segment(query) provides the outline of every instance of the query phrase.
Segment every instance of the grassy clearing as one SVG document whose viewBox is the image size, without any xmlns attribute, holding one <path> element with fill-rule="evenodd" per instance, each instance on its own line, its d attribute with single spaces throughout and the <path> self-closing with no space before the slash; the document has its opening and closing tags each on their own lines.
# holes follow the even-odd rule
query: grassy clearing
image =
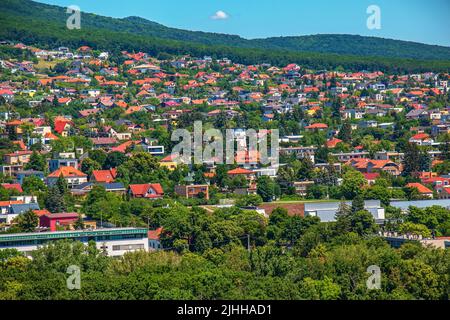
<svg viewBox="0 0 450 320">
<path fill-rule="evenodd" d="M 47 68 L 49 69 L 54 67 L 54 66 L 59 62 L 55 60 L 51 61 L 47 61 L 42 59 L 39 59 L 37 64 L 35 66 L 36 69 L 43 69 Z"/>
</svg>

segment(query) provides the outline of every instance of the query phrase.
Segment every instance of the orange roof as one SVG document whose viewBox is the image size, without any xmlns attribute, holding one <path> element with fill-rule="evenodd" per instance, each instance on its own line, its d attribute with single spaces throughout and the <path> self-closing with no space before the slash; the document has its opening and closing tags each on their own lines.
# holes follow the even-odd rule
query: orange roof
<svg viewBox="0 0 450 320">
<path fill-rule="evenodd" d="M 25 203 L 21 200 L 17 200 L 13 201 L 0 201 L 0 207 L 4 207 L 16 204 L 23 204 Z"/>
<path fill-rule="evenodd" d="M 160 234 L 162 233 L 163 229 L 164 228 L 160 227 L 155 230 L 149 230 L 148 233 L 148 239 L 151 240 L 159 240 L 160 238 Z"/>
<path fill-rule="evenodd" d="M 410 183 L 405 186 L 408 188 L 416 188 L 419 192 L 419 193 L 423 194 L 427 194 L 431 193 L 432 195 L 433 191 L 423 185 L 419 183 Z"/>
<path fill-rule="evenodd" d="M 47 132 L 44 136 L 45 138 L 54 140 L 58 140 L 59 138 L 54 134 L 50 132 Z"/>
<path fill-rule="evenodd" d="M 23 190 L 20 184 L 18 183 L 11 184 L 7 183 L 3 184 L 0 185 L 6 189 L 11 190 L 16 190 L 21 193 L 23 192 Z"/>
<path fill-rule="evenodd" d="M 39 216 L 47 215 L 51 214 L 48 210 L 44 209 L 42 210 L 33 210 L 34 213 Z"/>
<path fill-rule="evenodd" d="M 4 156 L 14 157 L 26 155 L 30 155 L 34 152 L 26 150 L 21 150 L 23 151 L 16 151 L 12 153 L 5 154 Z"/>
<path fill-rule="evenodd" d="M 315 123 L 309 126 L 306 126 L 305 129 L 324 129 L 328 128 L 328 125 L 323 123 Z"/>
<path fill-rule="evenodd" d="M 44 79 L 40 79 L 38 82 L 42 85 L 47 85 L 52 82 L 53 82 L 53 79 L 51 78 L 46 78 Z"/>
<path fill-rule="evenodd" d="M 242 168 L 238 168 L 231 170 L 226 173 L 229 175 L 242 175 L 240 174 L 246 175 L 253 174 L 253 171 Z"/>
<path fill-rule="evenodd" d="M 8 122 L 7 125 L 10 126 L 17 126 L 22 124 L 23 122 L 20 120 L 12 120 Z"/>
<path fill-rule="evenodd" d="M 211 172 L 206 172 L 208 173 L 204 173 L 204 177 L 211 179 L 212 178 L 215 176 L 215 173 Z"/>
<path fill-rule="evenodd" d="M 13 144 L 15 144 L 19 146 L 22 150 L 26 150 L 27 148 L 23 141 L 19 140 L 17 141 L 13 141 Z"/>
<path fill-rule="evenodd" d="M 435 88 L 432 88 L 431 90 L 434 94 L 439 95 L 443 94 L 442 93 L 439 89 Z"/>
<path fill-rule="evenodd" d="M 130 114 L 132 113 L 141 111 L 143 108 L 143 106 L 130 106 L 125 112 L 126 114 Z"/>
<path fill-rule="evenodd" d="M 118 152 L 125 153 L 127 148 L 132 145 L 135 144 L 139 143 L 139 141 L 127 141 L 117 146 L 112 148 L 111 151 L 114 152 Z"/>
<path fill-rule="evenodd" d="M 335 138 L 328 140 L 326 143 L 327 147 L 330 148 L 335 148 L 338 143 L 342 143 L 343 142 L 342 140 L 337 138 Z"/>
<path fill-rule="evenodd" d="M 429 138 L 429 135 L 425 133 L 421 133 L 417 134 L 412 137 L 411 138 L 411 139 L 416 140 L 424 140 Z"/>
<path fill-rule="evenodd" d="M 158 198 L 163 196 L 164 192 L 162 186 L 158 183 L 154 183 L 156 184 L 133 184 L 129 185 L 130 190 L 133 195 L 134 196 L 150 198 Z"/>
<path fill-rule="evenodd" d="M 444 162 L 443 160 L 433 160 L 432 163 L 432 167 L 433 167 Z"/>
<path fill-rule="evenodd" d="M 93 170 L 92 173 L 93 179 L 97 182 L 103 182 L 108 183 L 113 182 L 117 175 L 117 171 L 114 167 L 113 169 L 107 170 Z"/>
<path fill-rule="evenodd" d="M 191 104 L 195 105 L 199 105 L 204 103 L 208 100 L 204 99 L 195 99 L 191 101 Z"/>
<path fill-rule="evenodd" d="M 48 177 L 57 178 L 61 176 L 61 175 L 66 178 L 67 177 L 86 177 L 87 175 L 79 170 L 73 167 L 67 166 L 63 166 L 61 167 L 55 171 L 49 174 Z"/>
<path fill-rule="evenodd" d="M 360 169 L 364 169 L 368 167 L 370 164 L 375 169 L 381 169 L 388 164 L 395 164 L 395 163 L 389 160 L 375 160 L 360 158 L 362 159 L 355 159 L 349 160 L 346 164 L 354 167 Z"/>
<path fill-rule="evenodd" d="M 319 89 L 316 87 L 307 87 L 306 89 L 305 87 L 303 91 L 306 93 L 313 92 L 319 92 Z"/>
<path fill-rule="evenodd" d="M 160 160 L 160 162 L 173 162 L 178 156 L 178 154 L 171 154 L 167 156 Z"/>
<path fill-rule="evenodd" d="M 237 151 L 236 154 L 235 161 L 240 164 L 245 163 L 254 162 L 258 162 L 260 158 L 260 155 L 258 151 L 256 150 L 253 150 L 249 151 Z"/>
</svg>

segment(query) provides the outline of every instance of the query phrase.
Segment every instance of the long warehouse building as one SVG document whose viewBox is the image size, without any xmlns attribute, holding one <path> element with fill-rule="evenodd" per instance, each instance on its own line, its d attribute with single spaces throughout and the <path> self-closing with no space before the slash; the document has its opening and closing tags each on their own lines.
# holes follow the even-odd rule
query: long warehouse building
<svg viewBox="0 0 450 320">
<path fill-rule="evenodd" d="M 113 228 L 109 229 L 83 230 L 33 233 L 5 234 L 0 236 L 0 249 L 16 249 L 28 256 L 33 251 L 41 247 L 50 242 L 67 239 L 81 242 L 87 244 L 91 241 L 95 241 L 98 249 L 106 252 L 108 256 L 116 257 L 124 255 L 127 252 L 142 250 L 148 251 L 148 231 L 144 228 Z"/>
</svg>

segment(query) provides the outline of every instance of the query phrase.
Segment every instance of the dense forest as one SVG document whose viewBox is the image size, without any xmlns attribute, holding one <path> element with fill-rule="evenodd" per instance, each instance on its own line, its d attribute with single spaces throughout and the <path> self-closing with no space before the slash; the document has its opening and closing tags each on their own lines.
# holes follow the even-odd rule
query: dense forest
<svg viewBox="0 0 450 320">
<path fill-rule="evenodd" d="M 441 46 L 435 46 L 412 42 L 353 35 L 337 35 L 327 34 L 304 36 L 276 37 L 261 39 L 247 40 L 236 35 L 232 35 L 185 30 L 168 27 L 139 17 L 129 17 L 121 19 L 110 18 L 87 13 L 83 13 L 83 27 L 96 28 L 119 32 L 128 32 L 138 35 L 156 37 L 163 39 L 179 40 L 209 45 L 222 45 L 245 48 L 274 49 L 304 52 L 333 53 L 347 55 L 372 56 L 400 58 L 408 58 L 424 60 L 450 60 L 450 48 Z M 68 16 L 65 8 L 28 1 L 20 0 L 6 0 L 0 5 L 3 12 L 10 14 L 56 22 L 64 24 Z"/>
<path fill-rule="evenodd" d="M 343 233 L 339 229 L 341 224 L 320 223 L 314 218 L 289 217 L 283 209 L 277 209 L 268 221 L 254 213 L 243 213 L 236 209 L 224 209 L 213 216 L 198 208 L 188 209 L 176 205 L 169 208 L 156 209 L 170 232 L 163 233 L 162 240 L 170 251 L 128 253 L 119 259 L 108 258 L 96 249 L 94 242 L 87 247 L 80 243 L 62 242 L 53 243 L 32 253 L 32 261 L 13 250 L 0 250 L 0 299 L 90 299 L 95 300 L 114 299 L 270 299 L 357 300 L 380 299 L 449 299 L 450 250 L 426 248 L 415 242 L 405 244 L 399 249 L 393 249 L 383 240 L 364 233 L 368 230 L 363 220 L 351 225 L 351 232 Z M 67 268 L 73 264 L 81 269 L 81 290 L 69 290 L 66 284 Z M 381 290 L 368 290 L 367 282 L 370 276 L 367 272 L 368 267 L 376 265 L 381 268 Z M 242 237 L 242 233 L 250 234 L 248 246 L 246 236 Z M 169 238 L 176 239 L 169 248 Z"/>
<path fill-rule="evenodd" d="M 22 0 L 7 0 L 0 3 L 0 21 L 1 25 L 0 38 L 38 45 L 44 48 L 50 48 L 61 45 L 72 47 L 87 45 L 97 49 L 112 51 L 126 50 L 131 51 L 145 51 L 156 56 L 163 53 L 174 54 L 190 54 L 194 56 L 210 55 L 214 57 L 226 57 L 236 62 L 247 64 L 269 63 L 282 66 L 292 62 L 317 70 L 343 68 L 350 70 L 376 70 L 398 72 L 448 71 L 450 67 L 450 48 L 432 46 L 382 39 L 353 36 L 344 36 L 324 35 L 305 38 L 299 42 L 291 38 L 273 38 L 270 45 L 263 40 L 250 41 L 235 36 L 212 34 L 171 29 L 140 18 L 113 19 L 89 14 L 83 14 L 83 28 L 79 30 L 70 30 L 65 27 L 68 16 L 63 8 Z M 386 57 L 374 57 L 370 55 L 383 55 Z"/>
</svg>

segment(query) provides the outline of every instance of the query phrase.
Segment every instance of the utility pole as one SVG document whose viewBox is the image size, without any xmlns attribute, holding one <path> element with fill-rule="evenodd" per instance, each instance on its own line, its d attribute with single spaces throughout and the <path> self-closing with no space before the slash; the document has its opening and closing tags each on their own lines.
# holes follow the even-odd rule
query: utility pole
<svg viewBox="0 0 450 320">
<path fill-rule="evenodd" d="M 251 252 L 250 241 L 250 234 L 247 234 L 247 247 L 249 254 Z"/>
</svg>

